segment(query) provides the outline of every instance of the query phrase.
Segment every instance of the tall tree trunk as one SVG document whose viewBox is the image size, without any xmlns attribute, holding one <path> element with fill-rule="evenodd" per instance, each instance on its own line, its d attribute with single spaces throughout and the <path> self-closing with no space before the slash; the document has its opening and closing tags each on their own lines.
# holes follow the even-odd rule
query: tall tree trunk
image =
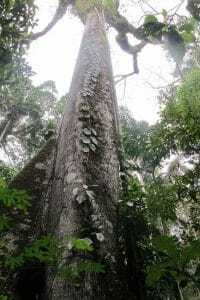
<svg viewBox="0 0 200 300">
<path fill-rule="evenodd" d="M 71 237 L 88 238 L 93 241 L 94 249 L 93 258 L 106 264 L 107 273 L 102 275 L 94 274 L 85 274 L 78 286 L 56 276 L 55 270 L 48 270 L 47 287 L 48 300 L 71 300 L 80 299 L 84 300 L 117 299 L 126 299 L 119 292 L 119 283 L 116 276 L 117 262 L 117 205 L 119 193 L 119 162 L 118 151 L 119 145 L 118 116 L 109 47 L 106 35 L 103 12 L 93 8 L 87 16 L 84 34 L 71 86 L 69 97 L 58 136 L 58 141 L 53 164 L 52 174 L 47 193 L 44 198 L 44 210 L 43 231 L 55 233 L 62 241 L 66 236 Z M 76 263 L 79 259 L 70 249 L 66 249 L 65 256 L 67 263 Z"/>
</svg>

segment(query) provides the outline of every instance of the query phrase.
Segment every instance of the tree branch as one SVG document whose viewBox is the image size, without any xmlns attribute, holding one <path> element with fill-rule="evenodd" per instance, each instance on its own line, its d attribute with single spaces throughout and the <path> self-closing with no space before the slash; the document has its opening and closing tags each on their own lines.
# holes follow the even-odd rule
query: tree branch
<svg viewBox="0 0 200 300">
<path fill-rule="evenodd" d="M 114 28 L 115 28 L 118 33 L 116 39 L 117 42 L 121 48 L 121 49 L 130 54 L 133 56 L 133 73 L 135 74 L 139 73 L 138 60 L 137 61 L 138 55 L 138 54 L 144 47 L 148 42 L 149 41 L 144 41 L 144 39 L 141 35 L 140 31 L 134 26 L 130 23 L 129 24 L 128 20 L 117 11 L 116 13 L 111 13 L 110 10 L 106 10 L 105 13 L 106 20 L 108 24 Z M 130 34 L 135 38 L 141 41 L 138 45 L 133 46 L 129 43 L 128 39 L 127 34 Z"/>
<path fill-rule="evenodd" d="M 115 28 L 118 33 L 121 32 L 119 33 L 125 34 L 129 33 L 135 37 L 136 38 L 140 40 L 141 40 L 141 37 L 139 33 L 138 34 L 138 29 L 132 25 L 132 24 L 127 21 L 127 19 L 118 12 L 114 14 L 111 14 L 110 10 L 106 10 L 108 11 L 105 11 L 105 15 L 107 23 L 114 28 Z"/>
<path fill-rule="evenodd" d="M 120 32 L 117 36 L 116 39 L 116 40 L 121 48 L 121 49 L 125 51 L 133 56 L 133 70 L 134 74 L 138 74 L 139 73 L 138 60 L 138 53 L 144 48 L 147 43 L 146 41 L 142 41 L 138 44 L 134 46 L 133 46 L 129 43 L 128 38 L 126 34 Z"/>
<path fill-rule="evenodd" d="M 159 14 L 159 13 L 151 4 L 150 6 L 150 2 L 149 4 L 146 0 L 144 0 L 144 4 L 150 8 L 154 13 Z"/>
<path fill-rule="evenodd" d="M 129 77 L 133 76 L 133 75 L 137 73 L 134 72 L 133 72 L 126 74 L 116 75 L 115 78 L 119 77 L 119 79 L 118 79 L 114 82 L 115 84 L 116 85 L 122 81 L 128 78 Z"/>
<path fill-rule="evenodd" d="M 52 19 L 48 25 L 41 31 L 33 34 L 30 37 L 30 42 L 35 40 L 43 36 L 51 30 L 57 23 L 65 14 L 67 10 L 69 5 L 73 4 L 74 1 L 72 0 L 59 0 L 59 3 L 55 13 Z"/>
</svg>

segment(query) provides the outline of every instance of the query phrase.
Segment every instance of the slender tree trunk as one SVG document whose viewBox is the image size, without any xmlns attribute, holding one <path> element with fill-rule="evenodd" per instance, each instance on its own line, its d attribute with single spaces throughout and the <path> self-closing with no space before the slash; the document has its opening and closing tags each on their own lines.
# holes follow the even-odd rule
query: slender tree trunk
<svg viewBox="0 0 200 300">
<path fill-rule="evenodd" d="M 2 144 L 2 141 L 5 140 L 5 136 L 8 128 L 10 126 L 11 120 L 4 120 L 0 125 L 0 144 Z"/>
<path fill-rule="evenodd" d="M 5 119 L 1 122 L 0 127 L 0 144 L 1 144 L 5 143 L 8 135 L 13 133 L 12 132 L 12 131 L 16 124 L 18 120 L 19 116 L 18 112 L 11 110 L 11 112 L 6 115 Z"/>
<path fill-rule="evenodd" d="M 105 264 L 107 271 L 103 276 L 93 273 L 84 276 L 78 286 L 56 276 L 55 270 L 47 270 L 47 298 L 53 300 L 90 300 L 94 299 L 98 300 L 109 299 L 125 299 L 119 291 L 119 284 L 116 273 L 117 265 L 117 205 L 119 193 L 119 164 L 118 149 L 119 145 L 118 116 L 109 48 L 105 28 L 103 12 L 94 8 L 87 16 L 84 34 L 71 86 L 69 97 L 58 136 L 57 148 L 54 155 L 52 174 L 47 193 L 44 197 L 44 211 L 43 228 L 44 232 L 52 232 L 63 241 L 65 237 L 89 238 L 93 241 L 94 249 L 93 258 Z M 67 263 L 75 263 L 80 259 L 66 247 L 65 256 Z"/>
<path fill-rule="evenodd" d="M 178 281 L 177 282 L 177 288 L 178 292 L 177 296 L 177 300 L 184 300 L 184 299 L 181 288 Z"/>
</svg>

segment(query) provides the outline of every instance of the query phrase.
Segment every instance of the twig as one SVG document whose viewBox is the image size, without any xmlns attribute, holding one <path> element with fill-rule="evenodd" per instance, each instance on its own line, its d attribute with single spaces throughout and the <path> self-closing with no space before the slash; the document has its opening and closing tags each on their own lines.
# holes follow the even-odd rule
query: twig
<svg viewBox="0 0 200 300">
<path fill-rule="evenodd" d="M 149 82 L 147 81 L 145 81 L 145 84 L 149 85 L 152 89 L 164 89 L 169 87 L 175 84 L 176 83 L 177 83 L 181 80 L 179 79 L 176 80 L 166 85 L 162 86 L 155 86 Z"/>
<path fill-rule="evenodd" d="M 153 11 L 157 14 L 159 14 L 159 12 L 147 2 L 145 1 L 147 0 L 143 0 L 144 4 L 147 6 Z"/>
<path fill-rule="evenodd" d="M 132 73 L 124 74 L 116 75 L 115 78 L 118 77 L 120 78 L 114 82 L 116 86 L 119 82 L 120 82 L 127 79 L 127 78 L 132 76 L 137 73 L 133 72 L 130 72 Z"/>
<path fill-rule="evenodd" d="M 186 0 L 181 0 L 181 2 L 177 5 L 168 11 L 173 11 L 175 8 L 175 10 L 174 14 L 178 13 L 177 12 L 181 7 L 185 1 Z"/>
</svg>

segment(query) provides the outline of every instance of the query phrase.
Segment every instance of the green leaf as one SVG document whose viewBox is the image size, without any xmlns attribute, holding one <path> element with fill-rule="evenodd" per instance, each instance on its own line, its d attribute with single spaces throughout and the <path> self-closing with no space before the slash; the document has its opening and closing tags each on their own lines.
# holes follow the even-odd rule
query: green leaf
<svg viewBox="0 0 200 300">
<path fill-rule="evenodd" d="M 194 31 L 196 23 L 196 20 L 192 17 L 190 18 L 188 18 L 184 24 L 178 29 L 181 31 L 185 31 L 189 33 L 192 33 Z"/>
<path fill-rule="evenodd" d="M 93 251 L 92 242 L 89 238 L 86 238 L 82 239 L 76 239 L 72 241 L 72 243 L 75 249 L 79 250 L 80 251 L 89 251 L 89 252 Z"/>
<path fill-rule="evenodd" d="M 147 269 L 147 275 L 146 282 L 148 286 L 152 287 L 156 285 L 157 283 L 163 276 L 166 272 L 165 266 L 164 266 L 161 264 L 154 264 L 156 265 L 149 266 Z"/>
<path fill-rule="evenodd" d="M 78 280 L 82 277 L 80 277 L 81 273 L 105 273 L 105 268 L 102 264 L 95 262 L 91 260 L 86 260 L 84 261 L 79 262 L 68 264 L 70 265 L 63 265 L 59 267 L 58 273 L 61 278 L 64 278 L 70 281 L 76 281 L 76 283 L 78 283 L 77 280 Z"/>
<path fill-rule="evenodd" d="M 105 273 L 105 267 L 101 264 L 96 262 L 90 261 L 84 261 L 86 262 L 81 262 L 78 267 L 78 269 L 80 272 L 93 273 Z"/>
<path fill-rule="evenodd" d="M 24 212 L 26 212 L 29 205 L 29 200 L 30 198 L 26 192 L 22 190 L 11 189 L 7 187 L 1 187 L 0 185 L 0 203 L 2 203 L 5 207 L 10 208 L 15 208 L 20 210 Z"/>
<path fill-rule="evenodd" d="M 77 264 L 73 263 L 75 264 L 63 265 L 61 265 L 58 270 L 58 273 L 59 277 L 66 279 L 73 282 L 73 281 L 77 281 L 75 280 L 79 279 L 79 274 L 77 268 Z"/>
<path fill-rule="evenodd" d="M 6 9 L 8 13 L 13 7 L 15 3 L 15 0 L 7 0 L 6 3 Z"/>
<path fill-rule="evenodd" d="M 8 297 L 4 295 L 0 295 L 0 300 L 8 300 Z"/>
<path fill-rule="evenodd" d="M 153 15 L 146 15 L 144 20 L 144 24 L 155 22 L 158 22 L 157 18 Z"/>
<path fill-rule="evenodd" d="M 183 265 L 190 263 L 191 260 L 195 260 L 200 258 L 200 240 L 194 240 L 196 241 L 192 241 L 191 244 L 186 247 L 182 249 L 182 253 L 181 259 L 182 257 L 181 261 Z"/>
<path fill-rule="evenodd" d="M 8 217 L 5 215 L 0 215 L 0 231 L 2 231 L 6 230 L 10 228 L 9 221 Z"/>
<path fill-rule="evenodd" d="M 161 237 L 157 237 L 152 240 L 153 245 L 160 251 L 163 252 L 169 256 L 173 259 L 177 259 L 179 255 L 179 249 L 177 243 L 177 242 L 173 237 L 169 236 L 159 236 Z"/>
<path fill-rule="evenodd" d="M 181 32 L 180 34 L 186 44 L 193 43 L 195 40 L 195 35 L 191 32 L 183 31 L 185 32 Z"/>
<path fill-rule="evenodd" d="M 57 243 L 56 239 L 52 236 L 51 235 L 47 235 L 47 236 L 42 237 L 34 242 L 30 247 L 25 248 L 23 255 L 24 259 L 28 260 L 32 259 L 36 259 L 40 261 L 41 262 L 47 263 L 51 263 L 55 262 L 57 254 Z"/>
<path fill-rule="evenodd" d="M 12 272 L 13 271 L 17 269 L 23 265 L 24 263 L 24 259 L 23 255 L 21 255 L 16 257 L 12 256 L 8 256 L 5 261 L 4 263 L 5 267 L 9 268 Z"/>
</svg>

